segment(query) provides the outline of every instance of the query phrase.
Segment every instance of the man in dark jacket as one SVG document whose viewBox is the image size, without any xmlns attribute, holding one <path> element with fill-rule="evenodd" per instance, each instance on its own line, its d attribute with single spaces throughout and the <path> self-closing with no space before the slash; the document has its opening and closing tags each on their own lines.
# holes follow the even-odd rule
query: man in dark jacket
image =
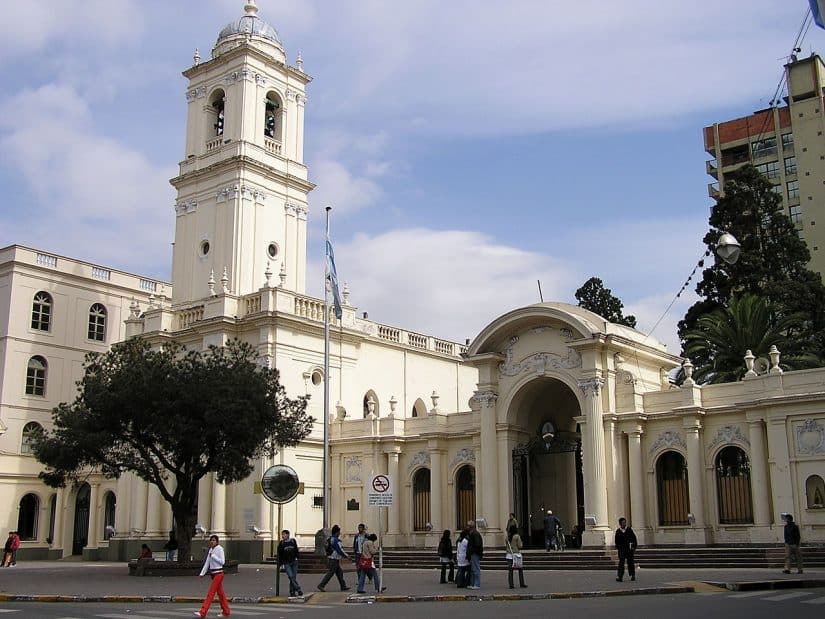
<svg viewBox="0 0 825 619">
<path fill-rule="evenodd" d="M 786 523 L 784 527 L 785 559 L 783 573 L 790 574 L 791 562 L 794 557 L 799 574 L 803 573 L 803 567 L 800 546 L 801 538 L 800 531 L 791 514 L 784 514 L 784 518 Z"/>
<path fill-rule="evenodd" d="M 622 583 L 625 566 L 625 561 L 627 561 L 627 568 L 631 581 L 635 581 L 635 570 L 634 553 L 637 546 L 637 539 L 631 527 L 627 525 L 626 518 L 620 518 L 618 522 L 619 526 L 615 533 L 614 543 L 618 551 L 619 561 L 618 568 L 617 581 Z"/>
<path fill-rule="evenodd" d="M 481 535 L 477 529 L 475 521 L 471 520 L 466 524 L 469 532 L 468 537 L 467 557 L 470 563 L 471 579 L 471 584 L 467 586 L 467 589 L 480 589 L 480 575 L 481 571 L 480 562 L 483 555 L 483 540 Z"/>
<path fill-rule="evenodd" d="M 278 545 L 277 550 L 277 556 L 279 564 L 284 566 L 289 582 L 290 597 L 299 596 L 304 596 L 301 587 L 297 580 L 297 563 L 299 552 L 297 541 L 290 537 L 290 531 L 285 529 L 281 533 L 281 540 Z"/>
<path fill-rule="evenodd" d="M 559 545 L 557 537 L 557 532 L 560 530 L 561 526 L 560 520 L 553 514 L 552 510 L 547 510 L 546 514 L 544 517 L 543 522 L 545 541 L 545 549 L 549 552 L 551 548 L 558 551 Z"/>
</svg>

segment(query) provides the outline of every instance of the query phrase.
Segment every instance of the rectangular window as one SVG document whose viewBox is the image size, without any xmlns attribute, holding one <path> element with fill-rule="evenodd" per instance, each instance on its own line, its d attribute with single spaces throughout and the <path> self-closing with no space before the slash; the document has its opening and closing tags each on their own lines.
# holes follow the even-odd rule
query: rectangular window
<svg viewBox="0 0 825 619">
<path fill-rule="evenodd" d="M 797 175 L 797 165 L 795 156 L 784 158 L 785 170 L 786 175 Z"/>
<path fill-rule="evenodd" d="M 757 170 L 769 179 L 779 178 L 779 161 L 773 161 L 755 166 Z"/>
<path fill-rule="evenodd" d="M 755 141 L 752 144 L 752 155 L 753 159 L 774 155 L 776 154 L 776 137 L 771 137 Z"/>
<path fill-rule="evenodd" d="M 792 152 L 794 149 L 794 141 L 792 133 L 788 133 L 781 136 L 783 152 Z"/>
<path fill-rule="evenodd" d="M 799 198 L 799 183 L 798 179 L 787 183 L 788 198 L 790 199 Z"/>
<path fill-rule="evenodd" d="M 800 226 L 802 225 L 802 211 L 801 206 L 797 204 L 798 205 L 791 205 L 789 208 L 789 214 L 790 218 L 795 225 Z"/>
<path fill-rule="evenodd" d="M 26 385 L 25 391 L 27 395 L 45 396 L 45 379 L 46 381 L 45 369 L 29 367 L 27 370 Z"/>
</svg>

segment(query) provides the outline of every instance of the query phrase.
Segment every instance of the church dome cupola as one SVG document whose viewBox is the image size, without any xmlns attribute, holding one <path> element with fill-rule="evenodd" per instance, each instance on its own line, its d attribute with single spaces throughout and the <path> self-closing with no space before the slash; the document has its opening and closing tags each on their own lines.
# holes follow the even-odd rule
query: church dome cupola
<svg viewBox="0 0 825 619">
<path fill-rule="evenodd" d="M 283 45 L 275 28 L 267 22 L 258 16 L 258 6 L 254 0 L 247 0 L 244 6 L 244 15 L 228 24 L 220 31 L 213 50 L 213 57 L 236 46 L 238 42 L 245 40 L 260 42 L 266 47 L 274 46 L 279 52 L 283 53 Z"/>
</svg>

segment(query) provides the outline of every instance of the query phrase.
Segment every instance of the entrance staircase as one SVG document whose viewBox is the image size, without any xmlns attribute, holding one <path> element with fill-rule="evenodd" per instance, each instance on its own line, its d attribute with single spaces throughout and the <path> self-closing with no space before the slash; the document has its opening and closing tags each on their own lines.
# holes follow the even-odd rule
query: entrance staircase
<svg viewBox="0 0 825 619">
<path fill-rule="evenodd" d="M 705 546 L 701 547 L 640 547 L 635 554 L 636 564 L 646 569 L 677 569 L 714 568 L 745 569 L 750 568 L 781 569 L 784 562 L 784 548 L 780 546 Z M 615 550 L 585 549 L 568 550 L 562 552 L 535 550 L 524 550 L 525 568 L 531 570 L 614 570 L 617 562 Z M 384 567 L 400 569 L 430 569 L 439 567 L 438 558 L 434 549 L 391 549 L 384 551 Z M 825 546 L 802 546 L 804 567 L 825 567 Z M 482 561 L 482 570 L 503 570 L 507 568 L 503 549 L 485 549 L 485 555 Z"/>
</svg>

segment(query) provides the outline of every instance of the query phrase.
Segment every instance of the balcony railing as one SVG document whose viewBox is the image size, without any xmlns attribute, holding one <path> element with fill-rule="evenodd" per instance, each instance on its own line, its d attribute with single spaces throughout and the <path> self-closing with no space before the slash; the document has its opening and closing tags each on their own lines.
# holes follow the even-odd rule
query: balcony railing
<svg viewBox="0 0 825 619">
<path fill-rule="evenodd" d="M 270 138 L 265 138 L 264 141 L 265 150 L 270 153 L 277 155 L 281 155 L 282 151 L 281 143 L 277 141 Z"/>
<path fill-rule="evenodd" d="M 708 175 L 710 175 L 718 180 L 718 165 L 716 159 L 706 161 L 706 171 Z"/>
<path fill-rule="evenodd" d="M 206 152 L 209 153 L 218 150 L 222 144 L 224 138 L 220 137 L 217 137 L 206 142 Z"/>
<path fill-rule="evenodd" d="M 717 199 L 721 196 L 721 192 L 719 186 L 719 182 L 716 182 L 708 184 L 708 195 L 712 198 Z"/>
</svg>

